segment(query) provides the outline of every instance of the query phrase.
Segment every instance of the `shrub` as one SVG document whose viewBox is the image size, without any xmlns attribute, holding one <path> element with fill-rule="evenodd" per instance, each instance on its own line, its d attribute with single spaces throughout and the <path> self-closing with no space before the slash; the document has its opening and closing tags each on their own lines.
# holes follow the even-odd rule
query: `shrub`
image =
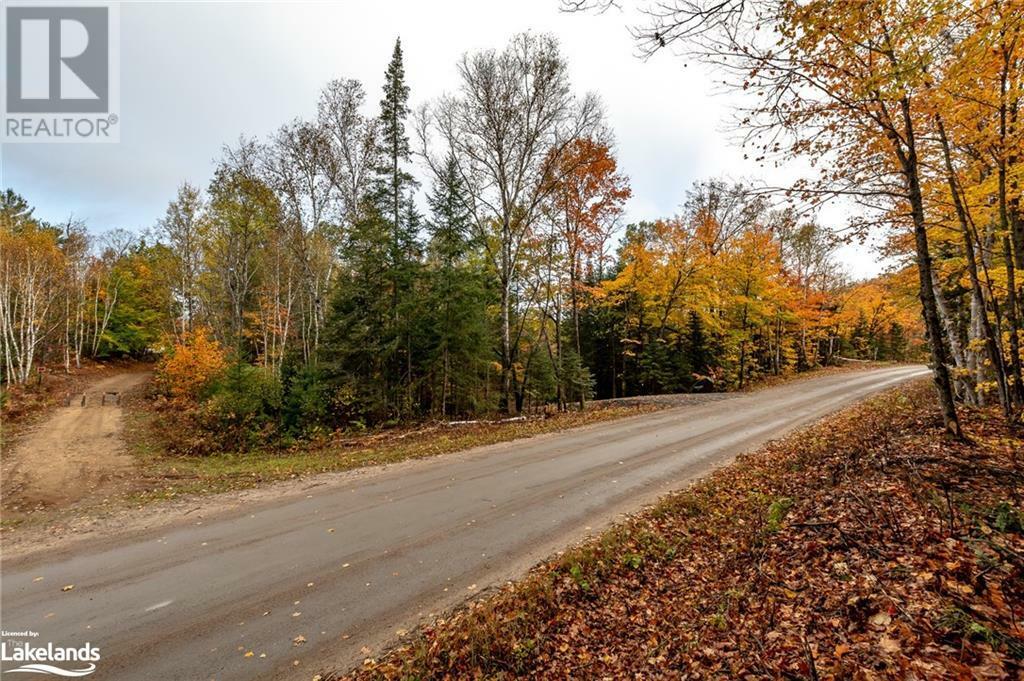
<svg viewBox="0 0 1024 681">
<path fill-rule="evenodd" d="M 273 372 L 265 368 L 235 362 L 213 386 L 209 399 L 202 406 L 201 423 L 221 449 L 242 451 L 272 441 L 276 435 L 282 406 L 281 384 Z"/>
<path fill-rule="evenodd" d="M 282 423 L 288 433 L 294 435 L 311 435 L 318 429 L 329 425 L 330 390 L 325 381 L 322 370 L 317 366 L 286 362 L 282 368 L 281 382 L 282 388 Z"/>
<path fill-rule="evenodd" d="M 783 521 L 788 514 L 794 503 L 793 499 L 786 497 L 781 497 L 772 502 L 767 511 L 766 528 L 768 532 L 776 532 L 781 529 Z"/>
<path fill-rule="evenodd" d="M 181 341 L 174 344 L 171 351 L 161 362 L 157 370 L 158 381 L 163 391 L 174 401 L 180 404 L 196 404 L 207 394 L 211 386 L 223 375 L 226 364 L 225 353 L 219 342 L 212 338 L 207 329 L 201 327 L 185 334 Z"/>
</svg>

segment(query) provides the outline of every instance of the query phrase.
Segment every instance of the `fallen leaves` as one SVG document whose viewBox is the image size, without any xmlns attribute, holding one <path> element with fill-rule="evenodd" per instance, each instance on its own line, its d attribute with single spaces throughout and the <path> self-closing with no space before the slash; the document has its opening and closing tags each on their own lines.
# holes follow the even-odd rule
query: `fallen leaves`
<svg viewBox="0 0 1024 681">
<path fill-rule="evenodd" d="M 72 584 L 62 586 L 61 591 L 64 592 L 68 592 L 74 589 L 76 585 Z"/>
<path fill-rule="evenodd" d="M 894 655 L 901 652 L 902 648 L 898 640 L 886 636 L 882 636 L 879 642 L 879 646 L 883 652 L 890 655 Z"/>
<path fill-rule="evenodd" d="M 883 612 L 879 612 L 872 616 L 869 620 L 871 627 L 877 629 L 884 630 L 888 627 L 892 620 L 891 616 L 887 613 Z"/>
<path fill-rule="evenodd" d="M 967 411 L 964 422 L 974 445 L 944 439 L 928 387 L 899 388 L 743 458 L 635 518 L 536 569 L 529 577 L 438 621 L 388 656 L 365 662 L 355 678 L 591 677 L 774 678 L 1017 678 L 1024 667 L 1024 589 L 1024 515 L 1017 491 L 1024 485 L 1024 442 L 994 411 Z"/>
</svg>

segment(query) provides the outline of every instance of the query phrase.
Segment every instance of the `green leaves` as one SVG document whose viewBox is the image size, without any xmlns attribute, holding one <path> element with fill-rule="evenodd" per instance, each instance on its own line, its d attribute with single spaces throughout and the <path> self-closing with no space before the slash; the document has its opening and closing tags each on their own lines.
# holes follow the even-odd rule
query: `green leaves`
<svg viewBox="0 0 1024 681">
<path fill-rule="evenodd" d="M 585 577 L 583 569 L 580 563 L 573 563 L 570 567 L 569 574 L 572 579 L 581 590 L 586 593 L 590 593 L 591 589 L 590 581 Z"/>
<path fill-rule="evenodd" d="M 783 497 L 772 502 L 767 509 L 765 525 L 768 532 L 776 532 L 781 529 L 783 521 L 794 504 L 793 498 Z"/>
</svg>

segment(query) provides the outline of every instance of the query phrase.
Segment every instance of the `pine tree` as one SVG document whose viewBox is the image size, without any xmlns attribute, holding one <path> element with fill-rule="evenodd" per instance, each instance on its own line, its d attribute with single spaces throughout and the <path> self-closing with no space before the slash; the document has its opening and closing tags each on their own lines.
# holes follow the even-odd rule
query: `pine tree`
<svg viewBox="0 0 1024 681">
<path fill-rule="evenodd" d="M 699 314 L 691 309 L 687 322 L 687 360 L 692 372 L 701 375 L 706 375 L 711 372 L 714 361 L 714 355 L 702 321 Z"/>
<path fill-rule="evenodd" d="M 405 81 L 403 55 L 400 39 L 396 39 L 394 50 L 386 72 L 379 121 L 379 133 L 377 155 L 380 160 L 371 190 L 371 199 L 379 216 L 387 223 L 390 233 L 390 242 L 388 250 L 386 284 L 380 292 L 390 291 L 390 318 L 393 328 L 389 335 L 394 337 L 391 356 L 386 359 L 394 382 L 403 386 L 404 392 L 400 407 L 400 415 L 412 408 L 412 323 L 404 314 L 410 306 L 409 293 L 414 285 L 418 244 L 418 214 L 412 209 L 412 193 L 418 184 L 404 166 L 410 161 L 410 148 L 405 122 L 410 112 L 408 101 L 410 91 Z"/>
<path fill-rule="evenodd" d="M 387 291 L 391 272 L 389 267 L 390 235 L 387 221 L 371 209 L 366 209 L 364 217 L 353 225 L 342 247 L 342 256 L 346 266 L 336 281 L 325 326 L 325 336 L 320 353 L 324 376 L 330 387 L 336 424 L 341 426 L 357 421 L 380 422 L 397 415 L 399 399 L 393 363 L 398 343 L 392 318 L 391 299 L 381 293 Z"/>
<path fill-rule="evenodd" d="M 428 198 L 430 209 L 428 263 L 430 269 L 428 303 L 430 317 L 426 334 L 429 351 L 429 372 L 432 376 L 434 409 L 444 415 L 470 410 L 485 405 L 473 404 L 480 397 L 475 389 L 481 382 L 481 369 L 487 361 L 488 335 L 486 313 L 486 293 L 477 255 L 477 245 L 470 238 L 471 221 L 455 159 L 449 157 Z"/>
</svg>

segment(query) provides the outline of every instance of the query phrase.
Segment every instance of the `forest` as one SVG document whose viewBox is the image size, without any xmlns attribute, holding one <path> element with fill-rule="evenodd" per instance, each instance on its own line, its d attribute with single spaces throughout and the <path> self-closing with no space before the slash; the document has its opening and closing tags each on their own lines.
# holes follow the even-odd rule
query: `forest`
<svg viewBox="0 0 1024 681">
<path fill-rule="evenodd" d="M 13 187 L 0 204 L 0 355 L 4 385 L 30 383 L 39 371 L 66 371 L 94 358 L 133 357 L 157 361 L 157 399 L 171 419 L 188 419 L 214 446 L 242 449 L 270 439 L 431 419 L 461 419 L 582 407 L 591 399 L 698 390 L 740 390 L 761 380 L 852 360 L 903 361 L 929 357 L 949 428 L 957 429 L 957 405 L 998 401 L 1012 418 L 1024 407 L 1020 342 L 1024 232 L 1020 203 L 1021 14 L 1008 4 L 908 7 L 894 26 L 876 4 L 778 5 L 777 32 L 759 37 L 742 2 L 726 0 L 735 11 L 675 24 L 676 15 L 655 16 L 639 43 L 652 53 L 679 44 L 713 66 L 750 103 L 740 121 L 754 166 L 771 167 L 787 155 L 811 157 L 820 176 L 785 187 L 713 177 L 680 189 L 678 213 L 628 225 L 622 219 L 633 189 L 617 161 L 615 139 L 598 94 L 575 91 L 567 58 L 554 35 L 521 33 L 500 48 L 467 53 L 456 65 L 460 87 L 414 108 L 400 40 L 395 42 L 376 104 L 363 83 L 341 78 L 324 85 L 311 118 L 288 121 L 266 140 L 243 137 L 224 147 L 205 188 L 183 182 L 159 222 L 97 235 L 72 217 L 59 225 L 42 221 Z M 879 240 L 894 265 L 876 280 L 852 280 L 837 252 L 845 239 Z M 855 206 L 841 231 L 816 219 L 819 205 L 838 196 Z"/>
</svg>

